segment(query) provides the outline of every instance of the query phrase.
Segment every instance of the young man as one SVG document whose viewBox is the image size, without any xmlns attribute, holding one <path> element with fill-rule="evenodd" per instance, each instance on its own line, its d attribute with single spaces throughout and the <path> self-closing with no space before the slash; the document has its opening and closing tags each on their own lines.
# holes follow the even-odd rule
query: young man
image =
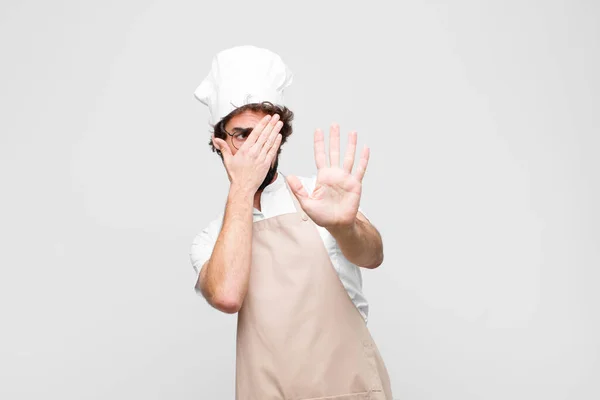
<svg viewBox="0 0 600 400">
<path fill-rule="evenodd" d="M 292 82 L 292 75 L 279 56 L 265 49 L 243 46 L 223 51 L 215 57 L 210 74 L 195 91 L 196 97 L 209 107 L 214 131 L 210 144 L 221 157 L 230 181 L 230 188 L 224 212 L 194 239 L 190 253 L 192 263 L 197 272 L 196 288 L 214 308 L 227 313 L 238 313 L 236 372 L 236 399 L 310 399 L 334 397 L 339 400 L 362 399 L 392 399 L 389 377 L 382 358 L 366 327 L 368 307 L 361 290 L 362 282 L 359 268 L 377 268 L 383 261 L 382 241 L 378 232 L 359 209 L 362 183 L 369 157 L 368 147 L 363 150 L 356 170 L 352 173 L 358 135 L 350 133 L 346 152 L 340 166 L 339 126 L 331 125 L 328 158 L 326 154 L 323 131 L 315 131 L 314 154 L 318 173 L 315 179 L 284 176 L 277 170 L 280 147 L 291 133 L 292 112 L 283 105 L 283 90 Z"/>
</svg>

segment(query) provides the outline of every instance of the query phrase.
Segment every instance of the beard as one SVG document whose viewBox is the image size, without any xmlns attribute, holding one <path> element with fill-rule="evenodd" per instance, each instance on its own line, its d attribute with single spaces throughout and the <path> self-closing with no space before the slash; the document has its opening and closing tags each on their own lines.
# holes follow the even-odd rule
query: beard
<svg viewBox="0 0 600 400">
<path fill-rule="evenodd" d="M 278 164 L 278 155 L 276 159 L 275 158 L 275 163 L 272 165 L 267 173 L 265 178 L 257 190 L 257 191 L 261 191 L 267 186 L 271 183 L 277 172 Z"/>
</svg>

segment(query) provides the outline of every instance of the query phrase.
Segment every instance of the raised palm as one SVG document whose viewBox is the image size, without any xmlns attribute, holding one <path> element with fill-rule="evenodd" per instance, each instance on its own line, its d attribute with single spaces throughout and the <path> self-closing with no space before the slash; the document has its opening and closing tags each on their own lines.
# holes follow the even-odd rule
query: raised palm
<svg viewBox="0 0 600 400">
<path fill-rule="evenodd" d="M 315 130 L 314 141 L 314 150 L 315 160 L 318 171 L 316 184 L 313 192 L 309 195 L 306 191 L 297 177 L 288 175 L 287 179 L 301 206 L 306 213 L 317 225 L 327 228 L 337 228 L 349 226 L 354 222 L 357 214 L 361 196 L 363 179 L 369 159 L 369 150 L 366 146 L 362 151 L 358 165 L 354 173 L 352 173 L 357 145 L 357 135 L 355 131 L 349 134 L 348 143 L 342 166 L 340 168 L 340 134 L 338 124 L 333 124 L 330 129 L 329 154 L 329 166 L 327 162 L 323 132 L 319 129 Z"/>
</svg>

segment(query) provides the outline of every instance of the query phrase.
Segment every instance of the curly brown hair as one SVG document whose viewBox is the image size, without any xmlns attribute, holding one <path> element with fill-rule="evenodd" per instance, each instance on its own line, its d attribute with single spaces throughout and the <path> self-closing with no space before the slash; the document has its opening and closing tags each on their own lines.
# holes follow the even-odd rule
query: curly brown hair
<svg viewBox="0 0 600 400">
<path fill-rule="evenodd" d="M 291 110 L 284 106 L 279 106 L 267 101 L 259 103 L 251 103 L 238 107 L 226 116 L 222 118 L 219 122 L 212 127 L 214 136 L 223 140 L 226 140 L 227 134 L 224 128 L 227 123 L 234 117 L 246 111 L 258 112 L 270 115 L 279 114 L 280 119 L 283 123 L 280 133 L 282 136 L 280 147 L 277 155 L 281 154 L 281 147 L 292 133 L 292 122 L 294 114 Z M 220 151 L 214 147 L 211 138 L 208 143 L 212 151 L 217 153 L 222 159 L 222 155 Z"/>
</svg>

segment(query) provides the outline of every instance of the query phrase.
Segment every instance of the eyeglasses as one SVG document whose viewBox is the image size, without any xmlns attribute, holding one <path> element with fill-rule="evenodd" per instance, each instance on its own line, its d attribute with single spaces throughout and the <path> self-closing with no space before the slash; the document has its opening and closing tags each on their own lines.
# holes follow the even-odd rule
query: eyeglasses
<svg viewBox="0 0 600 400">
<path fill-rule="evenodd" d="M 239 149 L 243 144 L 254 128 L 235 128 L 233 129 L 237 131 L 235 133 L 231 133 L 225 130 L 223 126 L 223 131 L 228 134 L 232 138 L 232 142 L 235 148 L 239 150 Z"/>
</svg>

